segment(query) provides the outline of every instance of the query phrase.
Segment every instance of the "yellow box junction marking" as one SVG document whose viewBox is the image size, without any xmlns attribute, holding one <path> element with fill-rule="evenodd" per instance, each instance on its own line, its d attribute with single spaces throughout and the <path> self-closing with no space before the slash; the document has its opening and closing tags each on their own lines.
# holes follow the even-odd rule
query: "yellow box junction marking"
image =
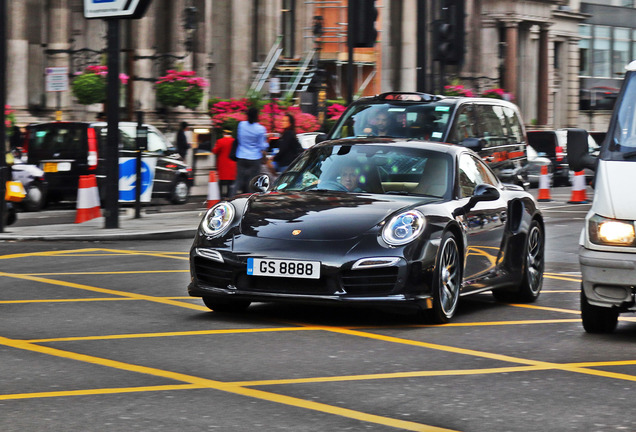
<svg viewBox="0 0 636 432">
<path fill-rule="evenodd" d="M 590 362 L 561 364 L 527 359 L 376 334 L 350 328 L 305 325 L 301 323 L 289 327 L 254 329 L 211 330 L 123 335 L 92 336 L 67 338 L 38 339 L 23 341 L 0 337 L 0 345 L 6 346 L 103 366 L 180 381 L 184 384 L 46 392 L 0 395 L 1 400 L 140 392 L 197 389 L 207 388 L 264 400 L 407 430 L 440 432 L 450 430 L 417 423 L 384 417 L 250 388 L 255 386 L 383 379 L 505 373 L 550 370 L 558 370 L 636 382 L 636 376 L 592 369 L 596 367 L 634 365 L 636 361 L 604 362 Z M 495 368 L 456 370 L 402 372 L 330 377 L 315 377 L 290 379 L 251 381 L 226 383 L 153 368 L 110 360 L 37 345 L 37 343 L 85 340 L 101 340 L 131 338 L 270 332 L 276 331 L 324 331 L 400 344 L 511 363 L 516 366 Z M 86 272 L 34 274 L 19 274 L 0 272 L 0 276 L 96 292 L 116 296 L 112 298 L 90 299 L 44 300 L 38 301 L 83 301 L 142 300 L 202 311 L 210 311 L 207 307 L 179 301 L 174 298 L 144 295 L 55 280 L 41 277 L 45 275 L 52 276 L 90 274 L 98 275 L 173 272 L 187 272 L 187 270 L 168 271 Z M 0 256 L 0 259 L 14 259 L 26 257 L 140 255 L 169 259 L 188 260 L 187 253 L 101 249 L 79 249 L 64 251 L 42 252 Z M 578 322 L 578 319 L 562 319 L 475 323 L 453 323 L 438 327 L 489 325 L 539 324 L 551 323 Z M 581 312 L 565 309 L 513 304 L 512 306 L 572 314 Z M 544 274 L 548 278 L 573 282 L 581 282 L 576 275 Z M 1 303 L 24 303 L 38 300 L 0 302 Z M 430 327 L 424 324 L 413 327 Z"/>
</svg>

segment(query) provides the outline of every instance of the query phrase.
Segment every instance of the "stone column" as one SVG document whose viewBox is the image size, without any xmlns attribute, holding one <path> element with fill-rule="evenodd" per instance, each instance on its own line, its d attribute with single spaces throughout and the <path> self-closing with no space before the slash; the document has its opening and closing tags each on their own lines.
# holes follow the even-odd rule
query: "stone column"
<svg viewBox="0 0 636 432">
<path fill-rule="evenodd" d="M 58 67 L 69 67 L 69 54 L 66 52 L 59 52 L 55 53 L 55 51 L 62 51 L 70 49 L 70 13 L 68 0 L 50 0 L 48 14 L 48 41 L 47 48 L 53 51 L 53 54 L 48 55 L 47 66 Z M 52 92 L 46 92 L 46 107 L 56 109 L 58 104 L 58 96 L 61 107 L 68 107 L 70 103 L 70 91 L 58 93 Z M 11 2 L 14 3 L 23 3 L 21 2 Z"/>
<path fill-rule="evenodd" d="M 26 109 L 28 105 L 28 95 L 27 82 L 29 59 L 28 51 L 29 47 L 27 33 L 28 5 L 26 1 L 9 1 L 8 6 L 7 59 L 6 83 L 7 89 L 7 104 L 18 110 Z"/>
<path fill-rule="evenodd" d="M 154 86 L 154 81 L 158 78 L 156 69 L 152 59 L 146 58 L 154 55 L 157 42 L 155 36 L 157 9 L 157 2 L 150 5 L 143 18 L 134 22 L 132 27 L 133 37 L 132 36 L 134 56 L 133 67 L 130 84 L 134 86 L 133 95 L 133 110 L 141 109 L 142 111 L 146 111 L 156 108 L 156 102 Z"/>
<path fill-rule="evenodd" d="M 516 98 L 518 95 L 518 43 L 519 21 L 505 21 L 506 40 L 505 59 L 504 82 L 504 89 L 512 93 Z"/>
<path fill-rule="evenodd" d="M 251 65 L 251 32 L 249 31 L 252 12 L 252 2 L 249 0 L 235 0 L 231 2 L 231 10 L 230 14 L 231 26 L 230 32 L 228 35 L 231 54 L 230 63 L 230 92 L 232 97 L 241 97 L 245 95 L 249 85 Z"/>
<path fill-rule="evenodd" d="M 549 35 L 548 31 L 549 25 L 541 25 L 539 33 L 538 66 L 537 106 L 537 123 L 540 125 L 548 125 L 549 91 Z"/>
<path fill-rule="evenodd" d="M 578 73 L 580 60 L 579 37 L 572 37 L 568 39 L 567 46 L 567 62 L 564 66 L 564 78 L 567 82 L 567 127 L 580 127 L 579 120 L 579 103 L 580 81 L 578 77 Z"/>
<path fill-rule="evenodd" d="M 400 74 L 402 87 L 400 91 L 416 91 L 417 81 L 417 18 L 417 0 L 404 0 L 403 5 L 404 14 L 402 18 L 402 61 L 401 68 L 398 73 Z"/>
</svg>

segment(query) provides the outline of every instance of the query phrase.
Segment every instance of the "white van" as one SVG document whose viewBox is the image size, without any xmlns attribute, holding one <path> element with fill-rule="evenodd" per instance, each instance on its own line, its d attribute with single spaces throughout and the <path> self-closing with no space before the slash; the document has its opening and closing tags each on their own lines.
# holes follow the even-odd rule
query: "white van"
<svg viewBox="0 0 636 432">
<path fill-rule="evenodd" d="M 636 183 L 636 60 L 628 65 L 624 83 L 616 103 L 608 131 L 597 158 L 588 153 L 587 132 L 581 129 L 568 130 L 569 165 L 576 172 L 586 168 L 596 170 L 594 201 L 585 221 L 585 225 L 580 237 L 580 263 L 582 275 L 581 306 L 583 326 L 588 333 L 610 333 L 616 328 L 619 314 L 623 312 L 636 312 L 636 195 L 633 188 Z"/>
</svg>

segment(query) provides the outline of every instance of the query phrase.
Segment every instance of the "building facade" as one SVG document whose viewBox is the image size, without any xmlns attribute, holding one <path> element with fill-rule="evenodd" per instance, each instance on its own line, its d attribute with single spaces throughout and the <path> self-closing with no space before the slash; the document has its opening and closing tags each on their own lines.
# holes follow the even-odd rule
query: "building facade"
<svg viewBox="0 0 636 432">
<path fill-rule="evenodd" d="M 432 59 L 433 46 L 432 23 L 439 18 L 445 0 L 376 0 L 378 41 L 374 48 L 356 48 L 350 67 L 347 50 L 347 1 L 271 0 L 153 0 L 143 19 L 121 21 L 120 68 L 131 78 L 121 92 L 121 119 L 134 119 L 135 111 L 144 111 L 147 120 L 171 128 L 184 118 L 199 124 L 208 124 L 207 98 L 239 98 L 254 93 L 269 98 L 271 77 L 282 81 L 275 97 L 293 97 L 310 110 L 321 87 L 329 98 L 346 98 L 349 79 L 356 96 L 395 90 L 441 92 L 445 83 L 460 82 L 478 92 L 495 87 L 507 89 L 521 109 L 526 123 L 534 128 L 583 127 L 600 131 L 606 126 L 612 91 L 620 86 L 621 65 L 636 56 L 636 24 L 634 4 L 621 0 L 579 2 L 575 0 L 465 0 L 466 51 L 462 65 L 444 65 Z M 106 25 L 104 20 L 86 20 L 83 16 L 83 0 L 8 0 L 8 40 L 7 101 L 15 110 L 18 124 L 53 119 L 58 111 L 65 120 L 91 120 L 104 109 L 103 104 L 80 105 L 69 91 L 48 91 L 46 83 L 46 68 L 68 67 L 70 78 L 89 64 L 105 64 Z M 190 69 L 211 82 L 203 102 L 196 110 L 164 108 L 157 102 L 153 83 L 168 69 Z"/>
</svg>

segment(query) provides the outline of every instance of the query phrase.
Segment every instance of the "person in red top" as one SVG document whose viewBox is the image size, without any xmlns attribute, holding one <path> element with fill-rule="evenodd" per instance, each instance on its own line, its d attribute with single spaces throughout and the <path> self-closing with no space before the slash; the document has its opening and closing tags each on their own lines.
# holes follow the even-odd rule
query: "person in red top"
<svg viewBox="0 0 636 432">
<path fill-rule="evenodd" d="M 234 139 L 231 135 L 231 131 L 227 130 L 223 130 L 224 136 L 217 140 L 212 152 L 216 155 L 216 166 L 219 179 L 220 190 L 221 198 L 228 198 L 232 184 L 233 184 L 236 178 L 236 162 L 230 159 L 229 155 Z"/>
</svg>

